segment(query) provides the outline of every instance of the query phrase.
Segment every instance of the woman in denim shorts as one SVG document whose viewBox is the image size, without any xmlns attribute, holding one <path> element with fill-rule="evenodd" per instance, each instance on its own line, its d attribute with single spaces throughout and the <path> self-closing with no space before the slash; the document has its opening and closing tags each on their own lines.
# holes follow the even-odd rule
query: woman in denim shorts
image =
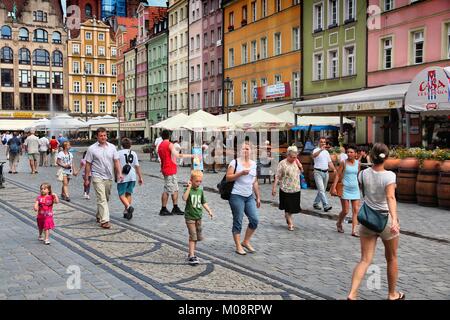
<svg viewBox="0 0 450 320">
<path fill-rule="evenodd" d="M 260 196 L 259 187 L 257 179 L 257 167 L 256 162 L 250 159 L 251 149 L 249 142 L 245 142 L 241 147 L 242 157 L 232 161 L 228 168 L 226 176 L 226 181 L 234 181 L 234 184 L 229 201 L 233 216 L 233 222 L 232 233 L 236 248 L 235 253 L 242 255 L 246 254 L 245 248 L 250 254 L 256 251 L 249 242 L 258 225 L 259 217 L 257 208 L 260 208 Z M 244 214 L 248 217 L 249 223 L 245 233 L 244 241 L 241 243 L 241 237 L 242 223 Z"/>
</svg>

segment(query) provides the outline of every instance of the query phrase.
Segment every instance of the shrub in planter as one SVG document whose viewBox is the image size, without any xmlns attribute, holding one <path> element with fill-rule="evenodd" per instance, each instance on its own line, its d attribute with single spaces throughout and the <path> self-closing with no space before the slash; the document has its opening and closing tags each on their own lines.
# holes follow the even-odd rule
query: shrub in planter
<svg viewBox="0 0 450 320">
<path fill-rule="evenodd" d="M 150 146 L 147 145 L 142 147 L 142 152 L 145 153 L 150 153 L 151 149 L 150 151 Z"/>
</svg>

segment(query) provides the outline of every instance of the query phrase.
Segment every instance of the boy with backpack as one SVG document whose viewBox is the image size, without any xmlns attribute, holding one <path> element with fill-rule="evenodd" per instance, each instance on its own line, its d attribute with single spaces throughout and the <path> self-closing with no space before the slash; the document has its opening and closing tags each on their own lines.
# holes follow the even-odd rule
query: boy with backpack
<svg viewBox="0 0 450 320">
<path fill-rule="evenodd" d="M 18 133 L 14 132 L 12 137 L 7 143 L 7 152 L 9 159 L 9 169 L 10 167 L 9 173 L 17 174 L 17 172 L 16 168 L 18 164 L 20 157 L 21 149 L 21 145 L 22 145 L 21 141 L 18 137 Z"/>
</svg>

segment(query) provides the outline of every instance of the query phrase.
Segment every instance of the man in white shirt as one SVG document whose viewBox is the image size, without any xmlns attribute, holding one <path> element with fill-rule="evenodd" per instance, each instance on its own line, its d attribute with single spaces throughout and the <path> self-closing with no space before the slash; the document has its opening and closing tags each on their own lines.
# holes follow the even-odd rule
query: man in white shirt
<svg viewBox="0 0 450 320">
<path fill-rule="evenodd" d="M 48 152 L 47 152 L 49 148 L 49 140 L 44 136 L 46 135 L 42 135 L 42 136 L 39 140 L 39 152 L 40 156 L 39 165 L 41 167 L 43 166 L 48 167 Z"/>
<path fill-rule="evenodd" d="M 328 168 L 329 168 L 336 173 L 336 170 L 332 161 L 329 153 L 326 149 L 326 138 L 321 137 L 319 141 L 319 147 L 313 150 L 312 154 L 314 162 L 314 178 L 316 186 L 318 192 L 314 201 L 313 206 L 316 210 L 321 210 L 320 202 L 322 202 L 325 213 L 332 209 L 328 202 L 326 194 L 326 190 L 329 178 Z"/>
<path fill-rule="evenodd" d="M 159 138 L 156 138 L 154 143 L 155 145 L 156 151 L 157 156 L 158 154 L 158 161 L 161 162 L 158 151 L 158 148 L 161 142 L 163 142 L 162 136 L 161 135 L 161 131 L 160 134 L 158 137 Z"/>
<path fill-rule="evenodd" d="M 37 168 L 39 152 L 39 138 L 34 135 L 35 131 L 33 128 L 30 132 L 30 134 L 26 139 L 24 143 L 25 148 L 28 155 L 30 167 L 31 169 L 31 174 L 36 174 L 38 173 Z"/>
</svg>

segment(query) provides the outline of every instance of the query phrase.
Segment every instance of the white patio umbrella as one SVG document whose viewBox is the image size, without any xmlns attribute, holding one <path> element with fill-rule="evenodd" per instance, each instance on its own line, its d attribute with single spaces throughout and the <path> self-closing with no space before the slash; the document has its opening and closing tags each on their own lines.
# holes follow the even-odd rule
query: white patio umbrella
<svg viewBox="0 0 450 320">
<path fill-rule="evenodd" d="M 37 126 L 36 125 L 36 129 L 42 129 L 46 130 L 50 129 L 71 130 L 73 130 L 87 127 L 88 125 L 84 122 L 69 116 L 70 115 L 58 115 L 60 116 L 56 116 L 49 120 L 42 123 Z"/>
<path fill-rule="evenodd" d="M 151 128 L 158 128 L 172 130 L 176 130 L 180 129 L 183 124 L 184 124 L 188 117 L 189 116 L 184 113 L 180 113 L 176 115 L 151 126 Z"/>
<path fill-rule="evenodd" d="M 109 124 L 118 123 L 118 118 L 108 115 L 104 115 L 106 116 L 99 116 L 91 119 L 86 123 L 88 126 L 105 124 Z"/>
<path fill-rule="evenodd" d="M 46 122 L 47 124 L 49 120 L 47 118 L 43 118 L 35 121 L 28 127 L 24 128 L 25 131 L 29 131 L 34 128 L 35 129 L 39 129 L 43 127 L 41 126 L 45 126 Z"/>
<path fill-rule="evenodd" d="M 232 123 L 206 112 L 202 110 L 198 110 L 198 111 L 190 115 L 186 120 L 182 127 L 183 128 L 193 131 L 213 130 L 214 129 L 222 131 L 228 130 L 233 127 Z"/>
<path fill-rule="evenodd" d="M 259 109 L 259 110 L 249 114 L 236 122 L 235 125 L 237 128 L 248 129 L 267 129 L 276 128 L 280 129 L 285 128 L 289 126 L 289 122 L 263 110 Z"/>
<path fill-rule="evenodd" d="M 232 112 L 228 114 L 229 118 L 229 122 L 233 123 L 233 124 L 242 118 L 243 116 L 237 112 Z M 222 114 L 217 116 L 218 117 L 223 120 L 227 120 L 227 114 Z"/>
</svg>

